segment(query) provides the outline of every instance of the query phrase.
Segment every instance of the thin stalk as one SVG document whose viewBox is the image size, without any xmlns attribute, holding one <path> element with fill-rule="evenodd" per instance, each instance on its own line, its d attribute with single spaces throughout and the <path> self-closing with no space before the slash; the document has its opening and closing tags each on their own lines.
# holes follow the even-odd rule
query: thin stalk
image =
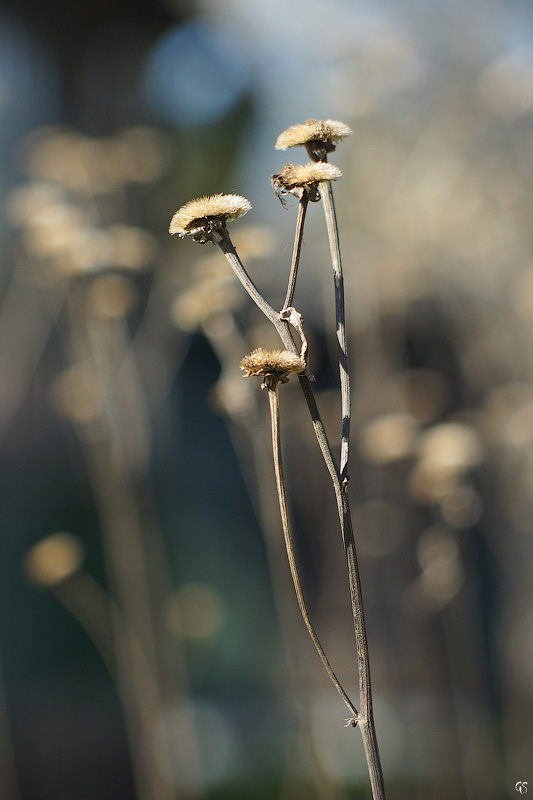
<svg viewBox="0 0 533 800">
<path fill-rule="evenodd" d="M 373 800 L 385 800 L 385 790 L 373 715 L 373 711 L 369 657 L 362 592 L 348 496 L 342 485 L 340 476 L 318 409 L 311 385 L 306 375 L 299 375 L 300 385 L 304 394 L 313 423 L 315 434 L 332 481 L 335 493 L 343 543 L 347 563 L 358 664 L 360 707 L 358 718 L 358 724 L 363 741 L 372 789 Z"/>
<path fill-rule="evenodd" d="M 349 502 L 316 402 L 309 376 L 302 372 L 298 377 L 308 408 L 319 447 L 332 482 L 335 494 L 343 544 L 347 562 L 357 654 L 360 697 L 360 709 L 358 717 L 358 725 L 362 736 L 371 784 L 373 800 L 385 800 L 385 789 L 374 723 L 370 675 L 370 666 L 360 577 L 358 568 Z M 261 295 L 249 277 L 237 253 L 225 228 L 221 231 L 222 237 L 219 244 L 234 271 L 251 298 L 275 327 L 287 350 L 299 355 L 287 322 L 282 321 L 279 316 Z"/>
<path fill-rule="evenodd" d="M 307 208 L 309 200 L 307 192 L 304 191 L 299 201 L 298 212 L 293 250 L 287 292 L 282 311 L 292 306 L 297 276 L 300 257 L 303 240 L 303 233 Z"/>
<path fill-rule="evenodd" d="M 358 719 L 358 712 L 341 685 L 334 672 L 324 651 L 311 621 L 305 599 L 296 560 L 294 542 L 289 517 L 282 461 L 279 419 L 278 383 L 274 380 L 274 386 L 267 385 L 270 409 L 273 455 L 277 489 L 285 543 L 290 570 L 301 614 L 312 640 L 324 666 L 332 682 L 353 716 L 354 722 Z"/>
<path fill-rule="evenodd" d="M 274 326 L 284 344 L 285 348 L 296 355 L 300 356 L 300 351 L 297 347 L 290 332 L 289 322 L 281 318 L 280 313 L 275 310 L 263 297 L 251 279 L 241 261 L 233 244 L 226 228 L 223 228 L 220 232 L 220 239 L 217 243 L 226 257 L 235 274 L 251 298 L 266 317 Z"/>
<path fill-rule="evenodd" d="M 348 480 L 348 466 L 351 417 L 351 403 L 350 382 L 348 364 L 344 292 L 344 285 L 339 236 L 332 187 L 330 181 L 320 183 L 320 190 L 325 216 L 334 276 L 335 312 L 339 362 L 341 397 L 341 433 L 340 472 L 342 481 L 345 486 Z"/>
<path fill-rule="evenodd" d="M 263 416 L 255 405 L 249 405 L 249 412 L 244 415 L 236 412 L 229 405 L 226 409 L 230 423 L 229 428 L 235 451 L 241 460 L 248 491 L 263 531 L 278 621 L 287 663 L 304 725 L 304 731 L 313 769 L 318 800 L 346 799 L 346 789 L 327 774 L 317 755 L 316 744 L 311 737 L 310 706 L 308 702 L 309 686 L 304 689 L 300 681 L 303 656 L 296 643 L 308 633 L 302 629 L 300 612 L 294 605 L 294 588 L 290 574 L 285 569 L 287 558 L 285 544 L 279 536 L 279 513 L 277 509 L 277 491 L 270 457 L 265 447 L 267 433 Z M 229 371 L 233 372 L 238 353 L 244 352 L 246 343 L 237 329 L 233 315 L 229 314 L 230 326 L 224 326 L 225 332 L 223 336 L 214 335 L 209 325 L 204 325 L 202 331 L 210 343 L 222 366 L 222 375 Z M 280 798 L 295 798 L 301 794 L 293 784 L 298 773 L 301 754 L 298 747 L 292 747 L 287 751 L 286 768 Z M 244 432 L 250 451 L 245 458 L 242 436 Z M 271 436 L 270 415 L 268 425 L 268 436 Z"/>
<path fill-rule="evenodd" d="M 217 243 L 226 257 L 235 274 L 251 298 L 256 304 L 262 312 L 277 329 L 279 324 L 283 325 L 280 320 L 279 314 L 263 297 L 251 279 L 241 261 L 233 244 L 226 228 L 225 227 L 220 230 Z"/>
</svg>

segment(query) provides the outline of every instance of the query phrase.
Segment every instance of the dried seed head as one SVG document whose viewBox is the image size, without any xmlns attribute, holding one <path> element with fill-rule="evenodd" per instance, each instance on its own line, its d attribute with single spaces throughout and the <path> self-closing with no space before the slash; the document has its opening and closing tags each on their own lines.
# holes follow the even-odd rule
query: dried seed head
<svg viewBox="0 0 533 800">
<path fill-rule="evenodd" d="M 271 176 L 272 187 L 283 204 L 282 194 L 291 193 L 300 199 L 305 191 L 310 201 L 315 202 L 320 199 L 318 184 L 321 182 L 335 180 L 343 176 L 341 171 L 333 165 L 325 162 L 311 162 L 305 165 L 294 165 L 290 163 L 281 168 L 279 173 Z"/>
<path fill-rule="evenodd" d="M 310 158 L 314 161 L 325 161 L 328 153 L 334 151 L 336 146 L 334 142 L 339 141 L 353 134 L 352 130 L 341 121 L 308 119 L 304 124 L 295 124 L 284 131 L 279 135 L 275 145 L 275 149 L 284 150 L 294 146 L 303 145 L 307 148 Z"/>
<path fill-rule="evenodd" d="M 188 202 L 175 213 L 170 223 L 169 232 L 183 237 L 188 234 L 192 235 L 195 240 L 201 243 L 209 241 L 215 242 L 220 241 L 220 236 L 217 232 L 224 227 L 227 221 L 238 218 L 246 213 L 251 209 L 251 205 L 247 199 L 239 195 L 232 194 L 228 195 L 218 194 L 211 196 L 206 196 Z"/>
<path fill-rule="evenodd" d="M 299 356 L 285 350 L 281 351 L 268 351 L 262 348 L 258 348 L 243 358 L 241 361 L 240 367 L 245 373 L 244 377 L 258 376 L 264 378 L 262 389 L 266 386 L 274 386 L 279 382 L 284 383 L 288 382 L 288 376 L 292 373 L 300 373 L 306 370 L 306 366 L 304 360 Z"/>
</svg>

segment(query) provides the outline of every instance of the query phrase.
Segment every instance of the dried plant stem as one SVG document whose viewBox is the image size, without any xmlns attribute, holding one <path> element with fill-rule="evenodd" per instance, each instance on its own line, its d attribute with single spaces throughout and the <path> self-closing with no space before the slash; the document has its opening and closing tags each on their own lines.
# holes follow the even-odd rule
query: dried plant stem
<svg viewBox="0 0 533 800">
<path fill-rule="evenodd" d="M 308 405 L 316 435 L 324 460 L 330 474 L 335 493 L 343 543 L 347 562 L 355 637 L 357 651 L 360 699 L 360 708 L 357 721 L 362 736 L 372 789 L 373 800 L 384 800 L 385 794 L 384 783 L 373 716 L 373 711 L 369 656 L 361 584 L 356 554 L 355 543 L 348 497 L 342 485 L 340 476 L 316 403 L 309 379 L 304 375 L 299 375 L 300 384 Z"/>
<path fill-rule="evenodd" d="M 358 663 L 358 669 L 360 696 L 360 710 L 357 716 L 357 723 L 362 736 L 371 784 L 373 800 L 385 800 L 385 791 L 373 715 L 370 673 L 370 666 L 360 577 L 358 568 L 349 502 L 316 402 L 308 374 L 302 373 L 297 376 L 308 407 L 317 440 L 334 488 L 343 543 L 347 562 Z M 257 306 L 273 324 L 287 349 L 295 354 L 300 354 L 291 335 L 288 323 L 280 319 L 279 315 L 262 296 L 251 280 L 238 255 L 225 228 L 221 232 L 221 239 L 218 243 L 239 280 Z"/>
<path fill-rule="evenodd" d="M 348 480 L 348 466 L 351 417 L 351 399 L 348 363 L 343 274 L 338 229 L 332 187 L 330 181 L 320 183 L 320 190 L 325 216 L 334 276 L 335 311 L 336 319 L 336 330 L 338 346 L 341 395 L 341 417 L 342 421 L 341 436 L 340 467 L 341 479 L 345 487 Z"/>
<path fill-rule="evenodd" d="M 262 312 L 277 329 L 279 324 L 283 328 L 284 326 L 279 317 L 279 313 L 265 300 L 249 276 L 237 253 L 232 241 L 226 228 L 225 227 L 220 230 L 217 243 L 226 257 L 235 274 L 251 298 L 256 304 Z"/>
<path fill-rule="evenodd" d="M 307 208 L 309 201 L 308 194 L 304 191 L 299 201 L 297 221 L 293 251 L 292 255 L 290 272 L 286 296 L 283 306 L 283 311 L 289 307 L 292 306 L 297 276 L 300 257 L 303 240 L 303 233 Z"/>
<path fill-rule="evenodd" d="M 310 618 L 305 599 L 297 565 L 293 537 L 289 517 L 282 463 L 279 418 L 278 383 L 274 380 L 274 386 L 268 385 L 268 392 L 271 420 L 273 458 L 282 524 L 287 555 L 291 574 L 301 614 L 312 640 L 324 666 L 332 682 L 353 716 L 355 721 L 358 717 L 357 710 L 347 695 L 336 676 L 323 649 Z"/>
<path fill-rule="evenodd" d="M 331 777 L 324 768 L 318 756 L 311 732 L 311 707 L 307 697 L 312 687 L 302 685 L 300 679 L 303 655 L 299 657 L 299 647 L 294 645 L 307 634 L 302 627 L 300 613 L 294 603 L 294 587 L 287 566 L 287 556 L 284 542 L 279 535 L 279 513 L 277 507 L 277 492 L 271 459 L 265 446 L 271 437 L 270 414 L 268 422 L 255 403 L 249 405 L 246 415 L 236 412 L 230 407 L 225 407 L 230 423 L 229 428 L 235 451 L 241 461 L 243 474 L 251 500 L 263 531 L 279 627 L 287 662 L 304 727 L 303 731 L 306 737 L 313 770 L 318 800 L 346 799 L 346 789 Z M 213 335 L 210 325 L 204 325 L 202 330 L 222 365 L 222 375 L 230 371 L 234 373 L 235 363 L 246 348 L 246 343 L 239 332 L 233 316 L 228 311 L 228 319 L 232 322 L 224 327 L 224 336 Z M 301 796 L 292 785 L 299 769 L 299 755 L 290 748 L 287 754 L 286 772 L 280 798 Z"/>
</svg>

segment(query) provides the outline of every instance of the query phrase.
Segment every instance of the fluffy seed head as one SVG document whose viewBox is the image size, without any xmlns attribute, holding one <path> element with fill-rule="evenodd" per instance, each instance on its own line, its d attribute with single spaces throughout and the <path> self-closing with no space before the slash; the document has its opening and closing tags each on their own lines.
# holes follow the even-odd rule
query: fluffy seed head
<svg viewBox="0 0 533 800">
<path fill-rule="evenodd" d="M 279 135 L 275 145 L 275 149 L 284 150 L 290 147 L 301 145 L 305 145 L 311 158 L 316 161 L 321 161 L 325 160 L 327 153 L 335 150 L 335 142 L 352 135 L 352 130 L 342 122 L 334 120 L 318 120 L 310 118 L 304 124 L 295 124 L 284 131 Z"/>
<path fill-rule="evenodd" d="M 220 193 L 215 195 L 202 197 L 188 202 L 175 213 L 170 223 L 169 232 L 173 234 L 178 234 L 181 238 L 190 233 L 198 241 L 202 243 L 209 240 L 213 241 L 213 232 L 224 227 L 227 221 L 235 219 L 245 214 L 251 209 L 251 205 L 247 199 L 239 195 L 231 194 L 226 195 Z"/>
<path fill-rule="evenodd" d="M 294 165 L 290 163 L 281 168 L 279 173 L 271 176 L 271 181 L 273 188 L 279 199 L 283 202 L 281 195 L 291 193 L 300 198 L 305 190 L 310 200 L 316 202 L 321 198 L 318 189 L 319 182 L 335 180 L 343 176 L 341 172 L 335 165 L 325 162 L 310 162 L 305 165 Z"/>
<path fill-rule="evenodd" d="M 288 378 L 289 374 L 303 372 L 306 368 L 304 360 L 299 356 L 285 350 L 279 351 L 268 351 L 262 348 L 258 348 L 246 356 L 241 360 L 240 367 L 245 373 L 244 377 L 258 376 L 265 379 L 262 386 L 268 385 L 279 382 L 284 383 L 288 382 Z"/>
</svg>

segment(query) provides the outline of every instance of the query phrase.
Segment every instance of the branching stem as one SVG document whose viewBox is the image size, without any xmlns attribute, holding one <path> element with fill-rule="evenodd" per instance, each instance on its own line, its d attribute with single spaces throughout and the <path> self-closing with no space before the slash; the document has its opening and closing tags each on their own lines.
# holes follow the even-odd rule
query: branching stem
<svg viewBox="0 0 533 800">
<path fill-rule="evenodd" d="M 360 707 L 357 721 L 362 736 L 371 784 L 373 800 L 385 800 L 385 790 L 373 715 L 369 657 L 361 585 L 357 559 L 348 497 L 321 418 L 308 374 L 301 373 L 297 376 L 308 407 L 317 440 L 334 488 L 343 544 L 347 562 L 358 663 L 358 670 L 360 697 Z M 292 337 L 288 322 L 281 319 L 279 315 L 262 296 L 251 280 L 237 253 L 225 228 L 221 232 L 221 239 L 218 243 L 228 260 L 232 268 L 251 298 L 275 327 L 286 349 L 299 356 L 299 351 Z"/>
</svg>

